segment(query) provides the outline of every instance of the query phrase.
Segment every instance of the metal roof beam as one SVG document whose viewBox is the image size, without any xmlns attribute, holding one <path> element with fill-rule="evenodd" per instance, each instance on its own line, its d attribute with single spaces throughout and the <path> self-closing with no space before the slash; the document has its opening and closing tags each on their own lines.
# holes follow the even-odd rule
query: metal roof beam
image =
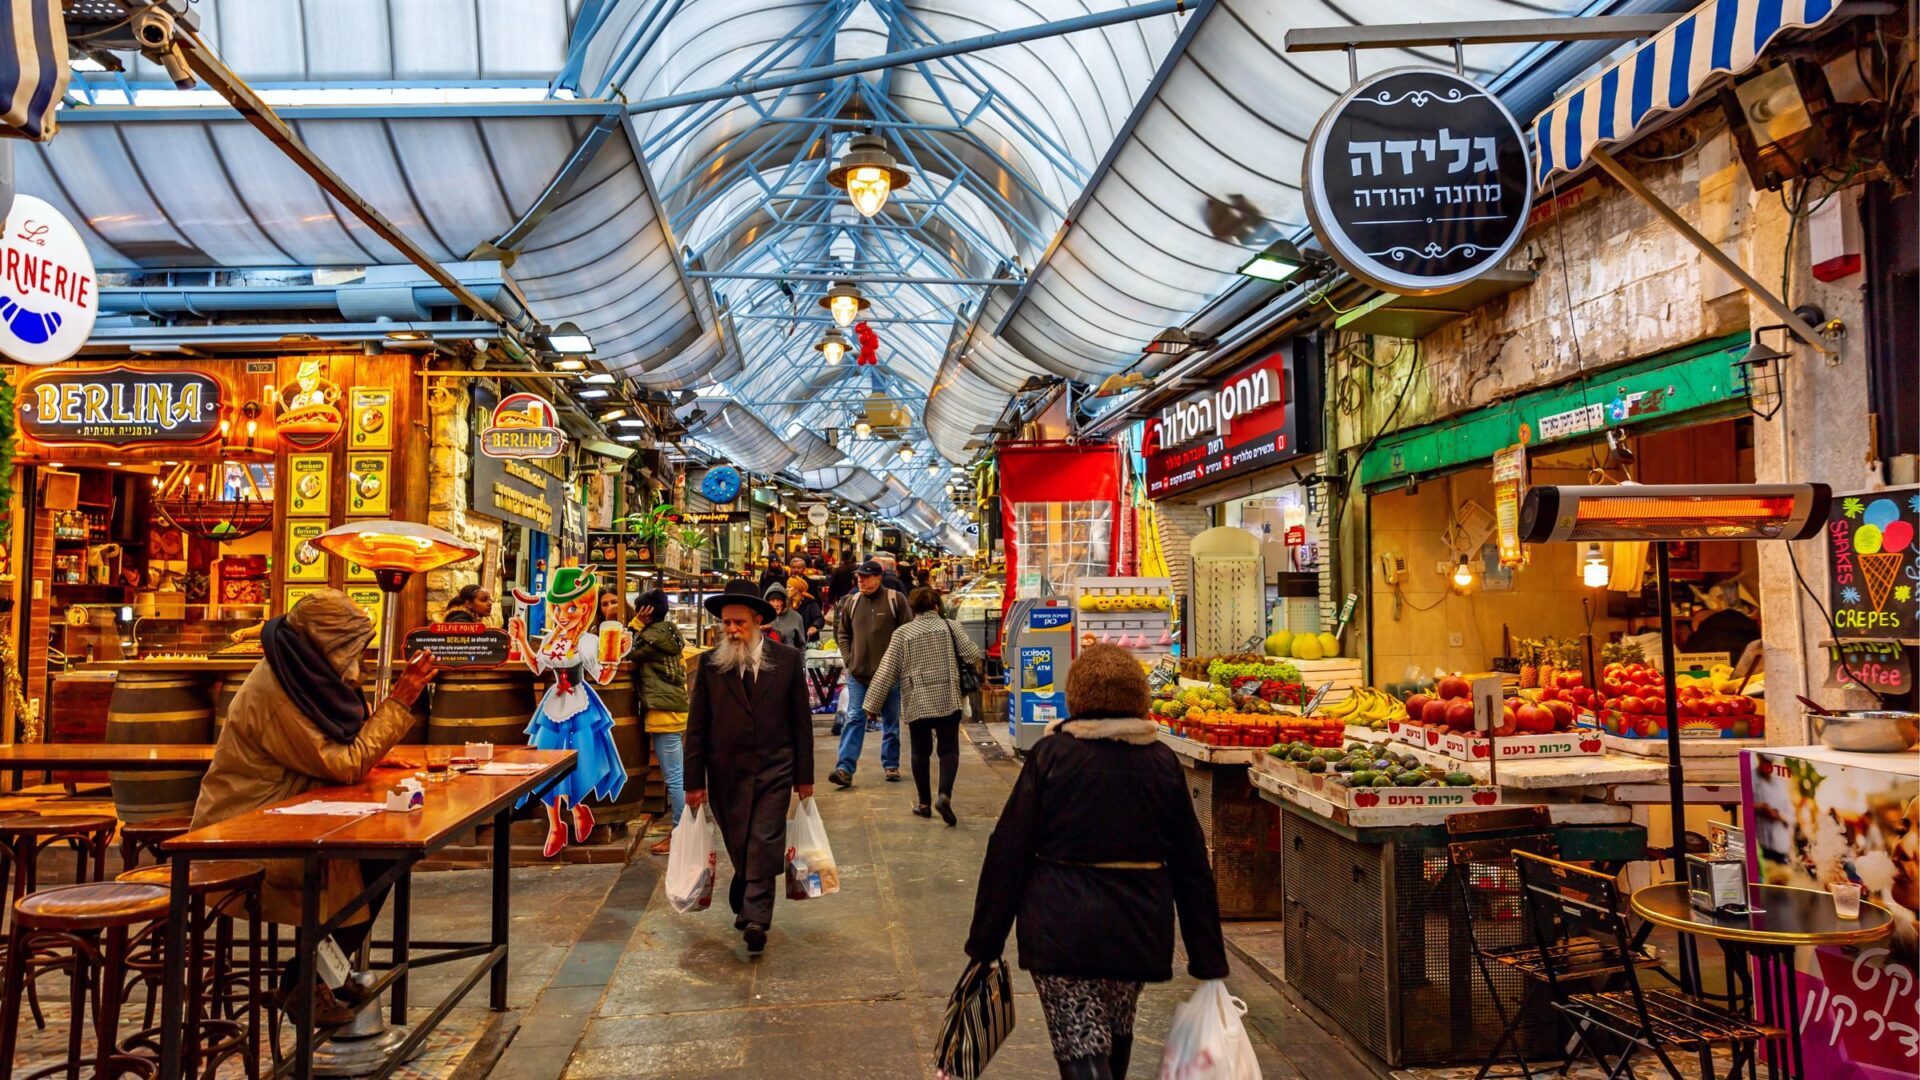
<svg viewBox="0 0 1920 1080">
<path fill-rule="evenodd" d="M 689 271 L 689 276 L 696 278 L 760 281 L 808 281 L 831 282 L 855 277 L 862 284 L 914 284 L 968 286 L 992 286 L 1018 283 L 1016 279 L 956 277 L 908 275 L 876 275 L 868 273 L 853 274 L 756 272 L 717 270 Z"/>
<path fill-rule="evenodd" d="M 1447 23 L 1418 23 L 1295 28 L 1287 31 L 1284 39 L 1286 52 L 1344 51 L 1350 48 L 1377 49 L 1551 41 L 1572 41 L 1640 38 L 1660 33 L 1684 13 L 1665 14 L 1466 21 Z"/>
</svg>

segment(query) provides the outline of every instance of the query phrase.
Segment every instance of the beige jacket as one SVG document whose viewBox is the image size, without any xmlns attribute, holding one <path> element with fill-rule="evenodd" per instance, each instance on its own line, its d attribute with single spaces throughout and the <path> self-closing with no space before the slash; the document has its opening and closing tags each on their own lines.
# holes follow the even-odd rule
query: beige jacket
<svg viewBox="0 0 1920 1080">
<path fill-rule="evenodd" d="M 409 707 L 391 696 L 379 705 L 351 744 L 331 742 L 295 708 L 264 659 L 254 667 L 231 702 L 228 718 L 197 800 L 191 824 L 197 829 L 301 794 L 315 787 L 358 784 L 405 734 L 413 719 Z M 362 655 L 373 634 L 373 625 L 353 602 L 336 590 L 325 590 L 300 601 L 286 616 L 288 626 L 308 636 L 349 683 L 358 683 Z M 273 922 L 298 924 L 302 906 L 301 864 L 297 859 L 268 862 L 263 902 L 265 916 Z M 356 860 L 327 862 L 319 916 L 329 918 L 362 890 L 362 880 Z M 364 910 L 346 921 L 364 922 Z"/>
</svg>

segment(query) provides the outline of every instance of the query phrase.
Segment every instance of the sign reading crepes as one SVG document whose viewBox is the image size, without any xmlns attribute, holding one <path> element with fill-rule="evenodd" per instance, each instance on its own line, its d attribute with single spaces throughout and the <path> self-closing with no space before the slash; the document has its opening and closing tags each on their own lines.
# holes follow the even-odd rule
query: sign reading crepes
<svg viewBox="0 0 1920 1080">
<path fill-rule="evenodd" d="M 20 431 L 29 438 L 46 445 L 133 447 L 147 445 L 187 446 L 209 441 L 219 436 L 225 396 L 221 382 L 213 376 L 192 370 L 140 370 L 124 366 L 92 371 L 53 370 L 29 376 L 16 395 Z"/>
<path fill-rule="evenodd" d="M 1400 68 L 1373 75 L 1341 96 L 1321 118 L 1308 144 L 1303 173 L 1306 208 L 1314 230 L 1335 260 L 1357 278 L 1382 290 L 1424 296 L 1452 290 L 1496 267 L 1523 234 L 1530 207 L 1532 177 L 1526 136 L 1502 103 L 1477 83 L 1453 72 L 1429 68 Z"/>
</svg>

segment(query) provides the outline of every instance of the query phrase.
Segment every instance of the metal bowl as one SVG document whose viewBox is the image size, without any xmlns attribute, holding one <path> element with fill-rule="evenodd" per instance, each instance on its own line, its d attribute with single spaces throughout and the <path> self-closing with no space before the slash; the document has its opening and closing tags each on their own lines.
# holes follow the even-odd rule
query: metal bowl
<svg viewBox="0 0 1920 1080">
<path fill-rule="evenodd" d="M 1876 753 L 1895 753 L 1907 751 L 1920 742 L 1920 713 L 1888 710 L 1865 710 L 1812 716 L 1816 735 L 1824 745 L 1839 750 Z"/>
</svg>

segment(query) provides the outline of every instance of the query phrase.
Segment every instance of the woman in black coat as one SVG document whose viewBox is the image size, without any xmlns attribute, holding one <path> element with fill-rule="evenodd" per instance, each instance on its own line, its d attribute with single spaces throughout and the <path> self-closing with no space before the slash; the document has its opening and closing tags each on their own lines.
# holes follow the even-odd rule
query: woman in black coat
<svg viewBox="0 0 1920 1080">
<path fill-rule="evenodd" d="M 1203 836 L 1176 757 L 1157 738 L 1145 674 L 1136 659 L 1116 646 L 1098 645 L 1085 649 L 1072 666 L 1066 689 L 1068 720 L 1055 722 L 1028 758 L 991 837 L 980 879 L 967 955 L 984 963 L 1000 958 L 1010 929 L 1018 922 L 1019 965 L 1033 975 L 1062 1077 L 1096 1080 L 1124 1077 L 1131 1050 L 1134 1012 L 1143 983 L 1170 981 L 1176 911 L 1193 978 L 1225 979 L 1227 966 L 1217 901 Z"/>
</svg>

